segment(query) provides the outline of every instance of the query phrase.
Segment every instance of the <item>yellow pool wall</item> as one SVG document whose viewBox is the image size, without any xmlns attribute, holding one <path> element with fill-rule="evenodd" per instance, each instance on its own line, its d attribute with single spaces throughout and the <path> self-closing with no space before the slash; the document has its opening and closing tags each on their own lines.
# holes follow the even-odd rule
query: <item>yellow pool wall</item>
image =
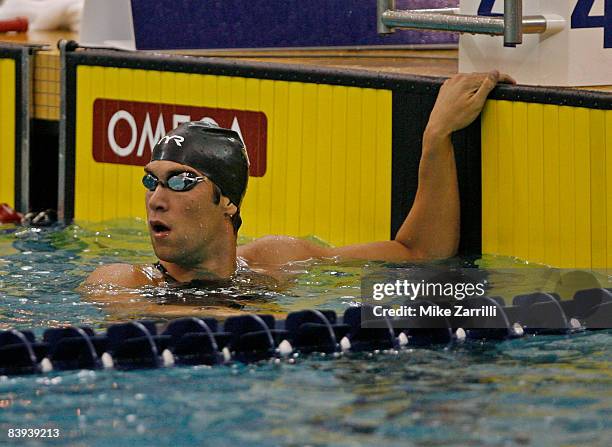
<svg viewBox="0 0 612 447">
<path fill-rule="evenodd" d="M 16 64 L 14 59 L 4 58 L 0 58 L 0 141 L 3 141 L 0 145 L 0 203 L 6 203 L 12 207 L 16 207 L 15 200 L 15 122 L 16 118 L 15 114 L 16 104 Z"/>
<path fill-rule="evenodd" d="M 489 100 L 482 118 L 482 252 L 505 255 L 563 268 L 579 268 L 612 271 L 612 169 L 612 111 L 575 107 L 495 100 Z"/>
<path fill-rule="evenodd" d="M 268 122 L 267 171 L 263 177 L 251 177 L 241 213 L 244 220 L 241 235 L 256 237 L 268 234 L 287 234 L 301 237 L 314 235 L 335 245 L 389 239 L 391 214 L 392 94 L 390 90 L 224 76 L 180 73 L 114 67 L 78 66 L 77 71 L 77 97 L 75 207 L 75 220 L 95 222 L 128 217 L 145 217 L 144 190 L 141 184 L 142 167 L 95 162 L 92 155 L 93 102 L 98 98 L 256 111 L 265 113 Z"/>
</svg>

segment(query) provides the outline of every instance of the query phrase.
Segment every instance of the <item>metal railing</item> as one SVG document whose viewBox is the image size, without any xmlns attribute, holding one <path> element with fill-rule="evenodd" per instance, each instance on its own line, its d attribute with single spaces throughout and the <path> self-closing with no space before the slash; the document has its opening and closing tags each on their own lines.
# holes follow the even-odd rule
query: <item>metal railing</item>
<svg viewBox="0 0 612 447">
<path fill-rule="evenodd" d="M 491 35 L 504 36 L 504 46 L 513 47 L 522 43 L 523 34 L 540 34 L 550 31 L 557 31 L 565 27 L 565 19 L 555 16 L 546 16 L 542 15 L 522 16 L 522 0 L 504 0 L 504 16 L 461 15 L 458 8 L 427 9 L 415 10 L 395 10 L 395 0 L 377 0 L 377 29 L 379 34 L 393 33 L 396 28 L 404 28 Z"/>
</svg>

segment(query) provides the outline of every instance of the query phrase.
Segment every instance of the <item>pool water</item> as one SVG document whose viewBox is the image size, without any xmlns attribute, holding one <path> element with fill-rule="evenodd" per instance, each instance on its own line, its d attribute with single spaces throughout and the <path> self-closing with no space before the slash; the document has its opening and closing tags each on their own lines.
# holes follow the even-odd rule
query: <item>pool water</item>
<svg viewBox="0 0 612 447">
<path fill-rule="evenodd" d="M 153 370 L 121 371 L 68 371 L 41 375 L 0 378 L 0 444 L 39 445 L 229 445 L 391 445 L 446 446 L 450 445 L 533 446 L 585 445 L 606 447 L 612 437 L 611 348 L 612 330 L 561 336 L 538 336 L 493 343 L 472 343 L 452 348 L 411 349 L 395 353 L 351 354 L 338 358 L 313 355 L 297 357 L 293 363 L 268 361 L 252 365 L 181 367 Z M 290 279 L 287 283 L 263 286 L 247 279 L 225 290 L 100 290 L 117 298 L 109 302 L 94 295 L 82 296 L 74 289 L 98 264 L 113 262 L 151 263 L 153 259 L 144 223 L 138 219 L 107 224 L 48 229 L 30 229 L 0 225 L 0 328 L 33 328 L 39 336 L 46 327 L 76 324 L 101 328 L 129 318 L 167 319 L 196 311 L 210 313 L 243 311 L 279 314 L 306 308 L 343 310 L 361 299 L 360 279 L 364 271 L 380 266 L 375 263 L 298 263 L 287 267 Z M 511 296 L 534 290 L 559 275 L 558 271 L 508 258 L 488 256 L 477 259 L 454 259 L 444 264 L 460 267 L 473 267 L 487 273 L 495 294 Z M 59 428 L 60 438 L 24 440 L 7 437 L 10 428 Z"/>
</svg>

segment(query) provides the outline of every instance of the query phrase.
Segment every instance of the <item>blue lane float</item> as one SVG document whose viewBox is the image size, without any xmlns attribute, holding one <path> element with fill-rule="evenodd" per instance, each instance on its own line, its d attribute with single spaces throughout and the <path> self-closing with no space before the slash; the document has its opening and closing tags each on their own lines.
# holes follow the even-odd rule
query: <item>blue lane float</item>
<svg viewBox="0 0 612 447">
<path fill-rule="evenodd" d="M 488 306 L 496 309 L 495 315 L 481 317 L 417 315 L 413 318 L 371 317 L 371 306 L 352 307 L 347 309 L 341 317 L 331 310 L 306 310 L 289 313 L 285 320 L 276 320 L 272 315 L 245 315 L 231 317 L 222 322 L 212 318 L 187 317 L 173 320 L 162 326 L 153 321 L 134 321 L 112 325 L 104 332 L 96 332 L 90 328 L 72 326 L 45 330 L 41 339 L 37 339 L 32 331 L 11 329 L 0 332 L 0 375 L 32 374 L 61 370 L 117 368 L 121 369 L 156 368 L 177 365 L 216 365 L 236 361 L 246 363 L 272 358 L 284 358 L 296 353 L 341 353 L 383 350 L 399 350 L 413 347 L 456 344 L 468 341 L 498 341 L 531 335 L 564 334 L 612 328 L 612 291 L 608 289 L 588 289 L 576 292 L 572 300 L 563 301 L 554 293 L 537 293 L 515 296 L 510 306 L 501 297 L 482 297 L 450 302 L 413 301 L 405 305 L 418 310 L 429 306 L 454 307 L 459 303 L 462 309 L 477 309 Z"/>
</svg>

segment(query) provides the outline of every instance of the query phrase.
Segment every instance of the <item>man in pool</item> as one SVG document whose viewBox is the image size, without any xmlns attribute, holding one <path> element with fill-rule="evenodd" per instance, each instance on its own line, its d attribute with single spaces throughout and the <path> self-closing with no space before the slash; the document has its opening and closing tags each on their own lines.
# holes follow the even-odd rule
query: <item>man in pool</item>
<svg viewBox="0 0 612 447">
<path fill-rule="evenodd" d="M 459 242 L 459 194 L 451 134 L 467 126 L 478 117 L 490 92 L 498 82 L 514 82 L 510 77 L 494 72 L 481 74 L 459 74 L 447 80 L 441 88 L 424 133 L 417 194 L 411 210 L 393 240 L 331 248 L 319 246 L 305 240 L 286 236 L 266 236 L 237 248 L 237 232 L 241 222 L 239 211 L 248 178 L 248 161 L 242 141 L 235 132 L 198 122 L 185 123 L 162 138 L 153 149 L 151 162 L 145 166 L 144 186 L 147 190 L 145 198 L 149 231 L 153 248 L 159 261 L 154 267 L 115 264 L 99 267 L 86 279 L 85 284 L 102 284 L 133 288 L 165 282 L 183 284 L 196 280 L 215 281 L 230 279 L 240 266 L 273 275 L 290 262 L 327 258 L 377 260 L 398 262 L 434 260 L 454 256 Z"/>
</svg>

